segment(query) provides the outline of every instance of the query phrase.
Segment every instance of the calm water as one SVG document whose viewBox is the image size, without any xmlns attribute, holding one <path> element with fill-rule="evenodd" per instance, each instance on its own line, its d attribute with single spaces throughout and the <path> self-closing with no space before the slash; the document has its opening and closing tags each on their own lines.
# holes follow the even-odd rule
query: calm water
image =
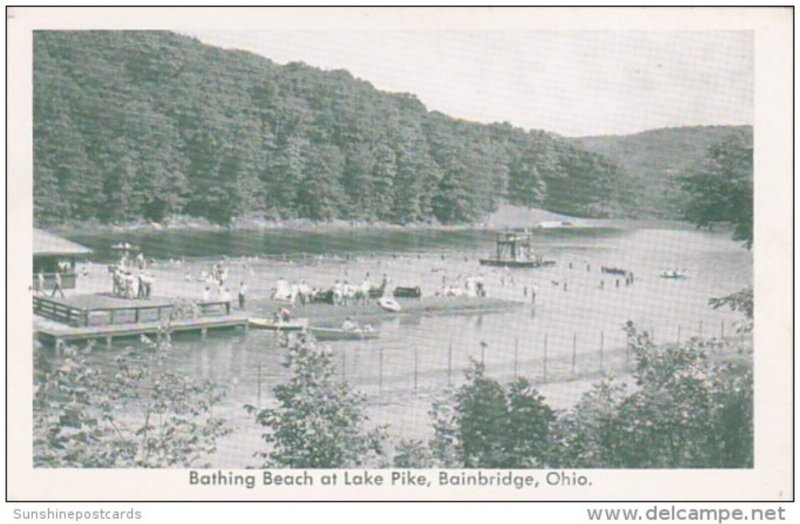
<svg viewBox="0 0 800 524">
<path fill-rule="evenodd" d="M 657 342 L 672 342 L 700 334 L 708 336 L 732 335 L 737 314 L 709 309 L 707 298 L 731 293 L 752 282 L 752 255 L 724 234 L 678 229 L 631 228 L 617 229 L 549 230 L 535 235 L 536 251 L 559 262 L 554 268 L 511 270 L 481 268 L 476 260 L 494 249 L 494 234 L 486 231 L 345 231 L 320 233 L 293 231 L 240 232 L 173 232 L 83 235 L 69 237 L 95 249 L 99 261 L 113 257 L 107 246 L 125 240 L 141 246 L 148 257 L 164 260 L 186 256 L 186 261 L 174 270 L 164 262 L 164 272 L 198 271 L 223 254 L 231 259 L 231 281 L 247 280 L 252 298 L 267 295 L 277 276 L 328 287 L 337 279 L 359 282 L 368 272 L 376 281 L 385 273 L 393 285 L 421 286 L 426 296 L 438 289 L 443 278 L 483 274 L 489 295 L 519 301 L 525 305 L 506 312 L 464 315 L 402 316 L 374 322 L 382 337 L 374 341 L 329 343 L 342 376 L 369 395 L 375 419 L 392 424 L 392 432 L 403 436 L 424 435 L 429 424 L 423 407 L 450 382 L 460 382 L 471 357 L 485 362 L 489 373 L 506 378 L 516 373 L 550 381 L 572 377 L 573 353 L 576 373 L 588 376 L 602 368 L 623 366 L 625 338 L 621 326 L 629 320 L 654 333 Z M 258 430 L 240 408 L 244 403 L 270 403 L 270 389 L 287 378 L 282 363 L 286 354 L 273 333 L 253 330 L 246 334 L 215 334 L 202 343 L 198 338 L 177 338 L 170 360 L 173 368 L 195 376 L 217 378 L 230 388 L 224 408 L 237 430 L 223 442 L 214 463 L 222 468 L 259 464 L 250 457 L 259 446 Z M 600 265 L 622 267 L 634 272 L 636 284 L 626 287 L 623 279 L 600 274 Z M 685 267 L 692 277 L 681 281 L 658 278 L 661 270 Z M 98 350 L 95 357 L 101 365 L 112 358 L 118 348 Z M 524 292 L 534 286 L 538 289 L 535 309 Z M 199 294 L 203 284 L 184 283 Z M 415 400 L 419 409 L 407 408 Z"/>
</svg>

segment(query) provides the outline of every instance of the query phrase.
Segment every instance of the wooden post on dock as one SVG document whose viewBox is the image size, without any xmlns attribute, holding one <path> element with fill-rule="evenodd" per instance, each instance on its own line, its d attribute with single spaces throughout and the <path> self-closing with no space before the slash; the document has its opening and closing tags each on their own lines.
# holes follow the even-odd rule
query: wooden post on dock
<svg viewBox="0 0 800 524">
<path fill-rule="evenodd" d="M 514 379 L 516 379 L 518 375 L 518 355 L 519 341 L 518 337 L 515 338 L 514 357 L 514 362 L 513 375 Z"/>
<path fill-rule="evenodd" d="M 703 333 L 703 321 L 701 320 L 699 321 L 698 330 L 698 338 L 702 339 Z"/>
<path fill-rule="evenodd" d="M 680 345 L 681 335 L 681 326 L 679 323 L 677 333 L 676 345 Z"/>
<path fill-rule="evenodd" d="M 342 367 L 341 371 L 342 375 L 342 381 L 345 382 L 346 380 L 346 355 L 343 351 L 342 356 L 342 363 L 341 367 Z"/>
<path fill-rule="evenodd" d="M 720 323 L 720 338 L 721 340 L 724 339 L 725 334 L 724 323 L 724 318 Z"/>
</svg>

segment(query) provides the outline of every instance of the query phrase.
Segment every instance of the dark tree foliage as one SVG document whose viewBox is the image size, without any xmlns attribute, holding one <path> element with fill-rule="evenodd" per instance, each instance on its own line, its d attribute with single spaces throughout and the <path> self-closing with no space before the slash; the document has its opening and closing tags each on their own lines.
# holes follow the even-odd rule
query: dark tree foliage
<svg viewBox="0 0 800 524">
<path fill-rule="evenodd" d="M 753 241 L 753 148 L 751 136 L 740 133 L 731 136 L 722 142 L 710 147 L 703 163 L 681 179 L 682 188 L 688 196 L 684 210 L 684 218 L 700 227 L 711 227 L 720 223 L 733 225 L 734 229 L 733 238 L 751 248 Z"/>
<path fill-rule="evenodd" d="M 507 124 L 480 125 L 428 111 L 413 95 L 384 93 L 344 71 L 323 71 L 298 62 L 282 66 L 250 53 L 218 49 L 173 33 L 154 31 L 38 31 L 34 36 L 34 196 L 36 222 L 44 225 L 91 218 L 105 222 L 164 221 L 178 215 L 189 215 L 226 225 L 245 217 L 453 223 L 478 221 L 504 201 L 587 216 L 604 216 L 626 212 L 614 188 L 620 184 L 618 168 L 596 155 L 576 148 L 557 136 L 538 131 L 526 132 Z"/>
<path fill-rule="evenodd" d="M 431 413 L 434 418 L 435 436 L 431 443 L 432 454 L 442 467 L 491 468 L 510 468 L 535 467 L 543 465 L 548 451 L 550 427 L 557 415 L 544 401 L 542 397 L 525 378 L 520 378 L 504 386 L 494 379 L 486 376 L 484 366 L 474 361 L 472 368 L 467 374 L 467 383 L 460 387 L 455 395 L 453 404 L 435 404 Z M 407 462 L 411 456 L 423 456 L 420 452 L 410 453 L 407 445 L 403 452 Z"/>
<path fill-rule="evenodd" d="M 629 348 L 635 359 L 636 367 L 632 374 L 636 382 L 633 387 L 607 380 L 595 386 L 575 407 L 560 418 L 553 431 L 551 465 L 555 467 L 601 468 L 748 468 L 753 466 L 753 395 L 752 372 L 749 366 L 731 363 L 713 364 L 707 359 L 707 343 L 696 339 L 677 347 L 657 347 L 646 332 L 638 332 L 630 321 L 626 326 Z"/>
</svg>

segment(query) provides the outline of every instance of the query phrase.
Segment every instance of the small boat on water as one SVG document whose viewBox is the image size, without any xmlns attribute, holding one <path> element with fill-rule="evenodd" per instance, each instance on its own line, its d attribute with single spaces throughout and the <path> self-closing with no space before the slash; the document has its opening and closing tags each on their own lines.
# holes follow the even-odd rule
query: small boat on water
<svg viewBox="0 0 800 524">
<path fill-rule="evenodd" d="M 308 318 L 296 319 L 288 321 L 277 321 L 269 319 L 251 318 L 248 321 L 249 326 L 258 329 L 278 331 L 305 331 L 308 327 Z"/>
<path fill-rule="evenodd" d="M 379 338 L 380 333 L 368 327 L 349 330 L 338 328 L 310 327 L 309 332 L 313 334 L 317 340 L 328 340 L 332 341 L 341 340 L 367 340 Z"/>
<path fill-rule="evenodd" d="M 390 297 L 383 297 L 378 300 L 378 304 L 383 310 L 391 312 L 397 312 L 401 311 L 402 307 L 396 300 Z"/>
</svg>

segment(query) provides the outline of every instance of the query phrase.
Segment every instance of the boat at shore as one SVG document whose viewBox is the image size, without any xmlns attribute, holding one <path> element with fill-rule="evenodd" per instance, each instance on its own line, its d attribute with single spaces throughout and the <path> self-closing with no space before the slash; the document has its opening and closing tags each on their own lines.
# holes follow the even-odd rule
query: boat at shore
<svg viewBox="0 0 800 524">
<path fill-rule="evenodd" d="M 258 329 L 278 331 L 303 331 L 307 329 L 309 323 L 308 319 L 296 319 L 288 321 L 275 321 L 270 319 L 250 318 L 248 321 L 249 326 Z"/>
<path fill-rule="evenodd" d="M 378 301 L 378 305 L 384 310 L 390 312 L 399 312 L 402 308 L 400 304 L 394 299 L 390 297 L 381 297 Z"/>
<path fill-rule="evenodd" d="M 307 330 L 318 340 L 326 340 L 330 341 L 343 340 L 367 340 L 379 338 L 379 332 L 369 328 L 360 328 L 351 330 L 347 330 L 339 328 L 311 327 Z"/>
</svg>

